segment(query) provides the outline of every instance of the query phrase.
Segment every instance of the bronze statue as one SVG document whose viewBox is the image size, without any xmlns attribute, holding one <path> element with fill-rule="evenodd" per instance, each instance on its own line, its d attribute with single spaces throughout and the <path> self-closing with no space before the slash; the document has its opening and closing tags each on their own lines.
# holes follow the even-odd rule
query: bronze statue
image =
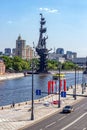
<svg viewBox="0 0 87 130">
<path fill-rule="evenodd" d="M 44 33 L 45 34 L 47 30 L 48 29 L 44 27 L 45 23 L 46 23 L 45 19 L 41 13 L 40 16 L 41 14 L 40 28 L 39 32 L 40 32 L 38 44 L 36 48 L 36 51 L 40 58 L 39 59 L 39 63 L 37 72 L 40 73 L 47 73 L 48 72 L 47 67 L 47 61 L 48 49 L 46 47 L 46 41 L 48 38 L 48 36 L 45 37 Z"/>
</svg>

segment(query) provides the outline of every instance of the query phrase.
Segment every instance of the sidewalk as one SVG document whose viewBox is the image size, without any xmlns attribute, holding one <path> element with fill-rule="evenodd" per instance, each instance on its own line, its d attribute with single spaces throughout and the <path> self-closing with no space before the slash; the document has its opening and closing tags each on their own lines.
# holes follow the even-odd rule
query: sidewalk
<svg viewBox="0 0 87 130">
<path fill-rule="evenodd" d="M 30 102 L 26 102 L 21 104 L 20 102 L 20 104 L 16 104 L 14 108 L 13 108 L 9 106 L 8 106 L 4 108 L 3 106 L 3 110 L 1 107 L 0 110 L 0 130 L 16 130 L 23 129 L 21 128 L 28 126 L 26 125 L 31 125 L 33 123 L 38 122 L 38 121 L 43 119 L 44 118 L 45 118 L 50 115 L 58 111 L 61 111 L 64 106 L 68 104 L 72 104 L 77 102 L 84 98 L 85 97 L 79 97 L 78 95 L 76 100 L 73 100 L 75 99 L 71 96 L 67 95 L 66 97 L 67 98 L 61 98 L 61 106 L 62 107 L 58 108 L 58 105 L 55 105 L 51 103 L 55 100 L 58 100 L 58 95 L 50 95 L 48 96 L 43 98 L 39 100 L 34 101 L 34 120 L 31 121 L 31 104 Z M 82 94 L 82 90 L 81 86 L 78 86 L 76 92 L 78 94 Z M 67 92 L 67 94 L 69 93 L 73 94 L 73 90 L 71 87 Z M 50 105 L 48 107 L 43 104 L 46 102 L 50 102 Z M 85 93 L 84 92 L 85 96 L 87 93 L 87 89 Z"/>
</svg>

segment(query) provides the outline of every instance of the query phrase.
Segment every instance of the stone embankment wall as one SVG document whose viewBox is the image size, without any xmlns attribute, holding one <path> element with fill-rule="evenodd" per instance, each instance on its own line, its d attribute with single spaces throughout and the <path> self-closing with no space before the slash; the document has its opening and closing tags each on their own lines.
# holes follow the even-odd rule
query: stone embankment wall
<svg viewBox="0 0 87 130">
<path fill-rule="evenodd" d="M 22 73 L 5 73 L 4 75 L 0 75 L 0 81 L 3 80 L 13 79 L 16 78 L 23 77 L 25 75 Z"/>
<path fill-rule="evenodd" d="M 31 102 L 33 101 L 26 101 L 24 102 L 23 102 L 11 104 L 4 106 L 0 106 L 0 110 L 13 108 L 14 106 L 16 108 L 20 106 L 21 107 L 27 105 L 31 105 Z M 46 101 L 47 98 L 47 100 L 53 96 L 53 94 L 51 95 L 49 95 L 39 99 L 34 100 L 34 104 L 42 103 L 42 102 Z M 31 108 L 30 109 L 31 111 Z"/>
</svg>

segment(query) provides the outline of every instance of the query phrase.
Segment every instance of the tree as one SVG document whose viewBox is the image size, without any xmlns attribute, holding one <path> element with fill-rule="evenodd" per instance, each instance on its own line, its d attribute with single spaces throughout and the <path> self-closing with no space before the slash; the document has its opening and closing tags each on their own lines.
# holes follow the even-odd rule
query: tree
<svg viewBox="0 0 87 130">
<path fill-rule="evenodd" d="M 62 64 L 62 69 L 67 70 L 73 70 L 75 68 L 75 64 L 73 62 L 67 61 L 66 62 Z"/>
<path fill-rule="evenodd" d="M 13 62 L 12 58 L 11 58 L 7 56 L 3 56 L 2 58 L 6 66 L 6 70 L 10 69 L 11 67 L 12 69 L 12 65 L 13 64 L 12 60 Z"/>
<path fill-rule="evenodd" d="M 21 57 L 16 56 L 12 58 L 7 56 L 3 56 L 2 59 L 3 59 L 6 66 L 6 71 L 12 72 L 11 71 L 13 70 L 17 72 L 21 72 L 25 70 L 29 70 L 29 62 L 20 58 Z"/>
</svg>

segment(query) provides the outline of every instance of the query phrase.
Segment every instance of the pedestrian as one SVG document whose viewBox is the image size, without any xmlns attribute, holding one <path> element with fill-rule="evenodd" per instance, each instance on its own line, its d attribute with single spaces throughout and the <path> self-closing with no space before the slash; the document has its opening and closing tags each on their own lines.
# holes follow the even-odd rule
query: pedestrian
<svg viewBox="0 0 87 130">
<path fill-rule="evenodd" d="M 12 105 L 13 109 L 15 107 L 15 103 L 13 101 Z"/>
<path fill-rule="evenodd" d="M 73 88 L 72 84 L 71 87 L 72 88 Z"/>
<path fill-rule="evenodd" d="M 67 90 L 68 92 L 69 88 L 67 85 Z"/>
</svg>

